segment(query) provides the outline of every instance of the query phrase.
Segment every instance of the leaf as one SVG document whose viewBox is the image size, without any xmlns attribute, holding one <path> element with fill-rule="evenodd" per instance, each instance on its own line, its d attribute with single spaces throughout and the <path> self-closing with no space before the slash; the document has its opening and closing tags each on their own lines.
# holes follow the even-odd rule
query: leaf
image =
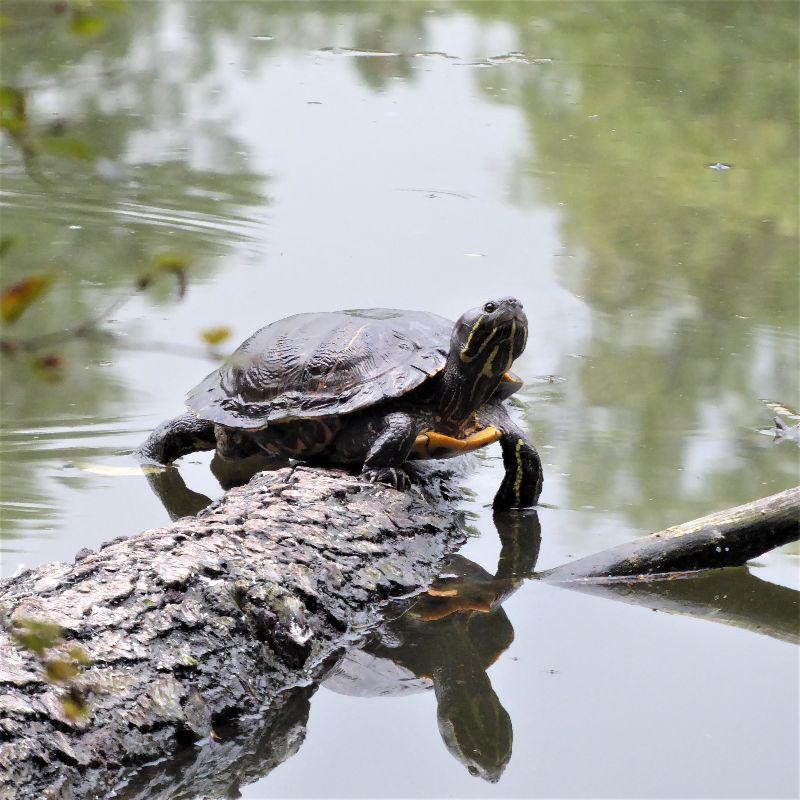
<svg viewBox="0 0 800 800">
<path fill-rule="evenodd" d="M 93 37 L 98 35 L 105 31 L 107 24 L 106 20 L 102 17 L 83 11 L 76 11 L 73 15 L 69 26 L 72 33 L 84 37 Z"/>
<path fill-rule="evenodd" d="M 164 254 L 155 259 L 155 269 L 158 271 L 171 273 L 176 279 L 178 290 L 178 296 L 182 299 L 185 295 L 188 287 L 187 274 L 187 270 L 192 261 L 185 255 L 172 253 L 174 254 Z"/>
<path fill-rule="evenodd" d="M 221 343 L 229 338 L 231 334 L 231 329 L 223 325 L 202 330 L 201 335 L 204 341 L 209 345 L 213 347 Z"/>
<path fill-rule="evenodd" d="M 185 271 L 190 266 L 191 260 L 188 256 L 176 253 L 162 254 L 155 259 L 154 265 L 157 270 L 170 272 Z"/>
<path fill-rule="evenodd" d="M 66 718 L 72 722 L 76 722 L 85 719 L 89 713 L 89 709 L 85 699 L 78 689 L 72 687 L 61 699 L 62 709 Z"/>
<path fill-rule="evenodd" d="M 53 277 L 45 272 L 37 275 L 33 275 L 18 282 L 5 289 L 0 296 L 0 320 L 10 323 L 14 322 L 28 307 L 34 301 L 52 284 Z"/>
<path fill-rule="evenodd" d="M 72 661 L 58 659 L 56 660 L 46 661 L 44 665 L 47 678 L 51 683 L 65 683 L 69 681 L 78 674 L 78 666 Z"/>
<path fill-rule="evenodd" d="M 75 137 L 59 136 L 43 136 L 38 139 L 38 143 L 42 149 L 54 155 L 70 157 L 79 160 L 88 160 L 92 158 L 92 150 L 85 142 Z"/>
<path fill-rule="evenodd" d="M 17 243 L 18 239 L 16 236 L 10 235 L 5 235 L 0 238 L 0 257 L 5 256 L 10 249 Z"/>
<path fill-rule="evenodd" d="M 18 646 L 39 656 L 43 655 L 46 649 L 51 647 L 60 640 L 62 631 L 59 626 L 48 622 L 32 619 L 21 619 L 15 621 L 15 628 L 12 632 L 12 637 Z"/>
<path fill-rule="evenodd" d="M 794 420 L 800 420 L 800 413 L 789 407 L 781 403 L 767 399 L 762 399 L 762 403 L 775 413 L 781 415 L 782 415 Z"/>
<path fill-rule="evenodd" d="M 38 357 L 33 360 L 33 365 L 35 370 L 41 378 L 52 383 L 61 381 L 63 379 L 64 365 L 64 359 L 57 353 L 50 353 Z"/>
<path fill-rule="evenodd" d="M 27 126 L 26 99 L 22 91 L 10 86 L 0 86 L 0 127 L 6 130 L 13 135 L 23 134 Z"/>
<path fill-rule="evenodd" d="M 68 655 L 72 658 L 74 662 L 82 666 L 91 666 L 92 662 L 90 658 L 82 648 L 78 646 L 73 646 L 68 651 Z"/>
</svg>

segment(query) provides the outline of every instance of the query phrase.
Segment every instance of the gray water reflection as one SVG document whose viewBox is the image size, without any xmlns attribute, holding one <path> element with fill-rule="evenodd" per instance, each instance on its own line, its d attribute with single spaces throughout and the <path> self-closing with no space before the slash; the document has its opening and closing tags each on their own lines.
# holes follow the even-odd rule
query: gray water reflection
<svg viewBox="0 0 800 800">
<path fill-rule="evenodd" d="M 485 296 L 512 291 L 523 298 L 531 320 L 530 344 L 517 369 L 527 383 L 518 412 L 546 460 L 541 568 L 798 482 L 797 450 L 758 434 L 773 417 L 760 398 L 798 404 L 797 10 L 796 3 L 253 3 L 163 1 L 102 8 L 106 28 L 95 37 L 79 36 L 49 4 L 4 2 L 2 82 L 25 91 L 37 163 L 34 177 L 15 139 L 2 142 L 2 233 L 17 239 L 2 259 L 3 285 L 43 269 L 59 273 L 54 288 L 13 326 L 22 335 L 67 328 L 130 287 L 161 253 L 182 253 L 191 259 L 186 298 L 177 300 L 173 282 L 162 280 L 114 313 L 111 339 L 63 343 L 63 380 L 44 382 L 26 358 L 3 359 L 0 481 L 2 571 L 60 557 L 168 519 L 142 478 L 82 471 L 77 462 L 116 467 L 154 425 L 178 412 L 182 397 L 219 359 L 176 355 L 177 349 L 202 349 L 201 329 L 226 324 L 235 343 L 266 322 L 298 311 L 377 306 L 423 308 L 453 318 Z M 497 786 L 474 780 L 441 744 L 432 692 L 368 702 L 319 690 L 305 746 L 250 793 L 286 795 L 795 795 L 797 784 L 796 648 L 743 630 L 596 600 L 533 583 L 506 599 L 502 611 L 515 626 L 515 640 L 489 671 L 492 689 L 513 721 L 514 753 Z M 499 556 L 487 504 L 499 482 L 500 462 L 493 453 L 466 481 L 476 533 L 461 555 L 492 576 Z M 201 500 L 221 493 L 204 455 L 183 459 L 182 478 Z M 797 581 L 796 547 L 759 560 L 762 578 L 789 585 Z M 745 603 L 752 590 L 731 580 L 732 595 Z M 640 736 L 641 708 L 658 719 Z M 400 55 L 354 57 L 352 50 Z"/>
</svg>

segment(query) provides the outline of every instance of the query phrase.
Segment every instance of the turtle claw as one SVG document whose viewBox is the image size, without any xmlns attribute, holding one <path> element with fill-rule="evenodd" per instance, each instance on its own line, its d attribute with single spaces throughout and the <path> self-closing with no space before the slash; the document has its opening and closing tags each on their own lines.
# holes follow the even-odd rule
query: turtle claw
<svg viewBox="0 0 800 800">
<path fill-rule="evenodd" d="M 368 469 L 363 471 L 362 474 L 370 483 L 383 483 L 388 485 L 395 489 L 402 491 L 406 491 L 410 488 L 411 484 L 410 478 L 406 472 L 400 468 L 392 467 L 377 469 Z"/>
</svg>

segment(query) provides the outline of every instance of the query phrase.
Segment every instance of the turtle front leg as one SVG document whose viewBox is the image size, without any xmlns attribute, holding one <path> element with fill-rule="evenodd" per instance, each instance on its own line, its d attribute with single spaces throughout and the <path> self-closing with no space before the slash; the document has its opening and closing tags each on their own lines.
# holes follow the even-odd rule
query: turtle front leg
<svg viewBox="0 0 800 800">
<path fill-rule="evenodd" d="M 216 449 L 216 440 L 213 423 L 199 419 L 193 412 L 187 412 L 177 417 L 167 421 L 158 426 L 135 453 L 145 463 L 165 465 L 191 452 Z"/>
<path fill-rule="evenodd" d="M 502 403 L 497 402 L 486 405 L 478 414 L 479 420 L 483 425 L 491 425 L 499 429 L 502 434 L 500 441 L 505 471 L 505 475 L 493 502 L 493 506 L 496 511 L 503 511 L 515 508 L 527 508 L 537 504 L 542 489 L 543 477 L 541 461 L 538 452 L 522 431 L 512 421 Z"/>
<path fill-rule="evenodd" d="M 369 427 L 379 432 L 365 458 L 361 474 L 370 481 L 385 483 L 397 489 L 406 490 L 410 485 L 410 479 L 401 466 L 407 459 L 416 438 L 417 428 L 409 415 L 403 412 L 392 412 L 374 421 Z"/>
</svg>

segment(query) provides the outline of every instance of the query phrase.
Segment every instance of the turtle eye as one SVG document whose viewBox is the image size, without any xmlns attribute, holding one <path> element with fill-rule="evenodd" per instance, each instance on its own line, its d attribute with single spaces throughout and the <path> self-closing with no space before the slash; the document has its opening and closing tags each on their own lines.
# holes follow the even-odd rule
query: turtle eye
<svg viewBox="0 0 800 800">
<path fill-rule="evenodd" d="M 492 302 L 489 302 L 484 305 L 483 310 L 486 313 L 492 313 L 497 310 L 495 309 L 497 308 L 496 304 Z"/>
</svg>

